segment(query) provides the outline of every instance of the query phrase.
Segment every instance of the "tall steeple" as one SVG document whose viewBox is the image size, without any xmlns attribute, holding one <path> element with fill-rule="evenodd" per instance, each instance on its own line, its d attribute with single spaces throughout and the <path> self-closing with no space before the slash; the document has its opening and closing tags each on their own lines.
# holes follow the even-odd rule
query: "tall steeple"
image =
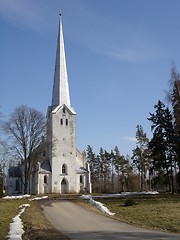
<svg viewBox="0 0 180 240">
<path fill-rule="evenodd" d="M 68 80 L 66 64 L 65 52 L 64 45 L 63 33 L 62 24 L 62 17 L 60 13 L 59 24 L 59 28 L 57 45 L 56 56 L 55 68 L 54 77 L 53 91 L 52 98 L 52 106 L 56 107 L 56 106 L 65 104 L 66 105 L 69 107 L 70 107 L 70 98 L 69 91 Z"/>
</svg>

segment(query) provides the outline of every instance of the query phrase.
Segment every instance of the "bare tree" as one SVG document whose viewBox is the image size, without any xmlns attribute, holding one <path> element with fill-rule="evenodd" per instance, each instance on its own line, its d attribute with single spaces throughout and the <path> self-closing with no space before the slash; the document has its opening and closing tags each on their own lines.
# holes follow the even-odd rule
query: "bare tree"
<svg viewBox="0 0 180 240">
<path fill-rule="evenodd" d="M 8 153 L 7 146 L 6 142 L 5 142 L 0 139 L 0 197 L 3 193 L 3 190 L 5 190 L 5 170 L 8 164 Z"/>
<path fill-rule="evenodd" d="M 45 134 L 45 119 L 44 115 L 40 112 L 32 108 L 23 105 L 18 107 L 17 107 L 11 115 L 9 119 L 3 123 L 3 129 L 5 133 L 9 136 L 9 145 L 13 153 L 15 158 L 21 162 L 22 168 L 22 172 L 23 176 L 22 179 L 24 187 L 24 193 L 29 193 L 29 183 L 33 167 L 36 159 L 33 153 L 41 144 Z"/>
</svg>

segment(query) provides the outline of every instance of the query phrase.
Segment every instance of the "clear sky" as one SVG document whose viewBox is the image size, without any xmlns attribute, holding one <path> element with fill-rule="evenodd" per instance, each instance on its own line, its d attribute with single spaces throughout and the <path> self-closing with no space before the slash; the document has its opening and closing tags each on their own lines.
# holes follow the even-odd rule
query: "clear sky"
<svg viewBox="0 0 180 240">
<path fill-rule="evenodd" d="M 151 138 L 150 123 L 147 119 L 149 112 L 154 112 L 154 106 L 160 98 L 165 103 L 165 92 L 168 88 L 168 81 L 170 77 L 171 62 L 174 61 L 179 72 L 180 66 L 180 0 L 51 0 L 0 0 L 0 98 L 1 112 L 7 116 L 14 111 L 15 107 L 23 104 L 34 108 L 46 114 L 47 108 L 51 103 L 54 69 L 58 29 L 59 13 L 62 13 L 67 65 L 71 99 L 71 104 L 77 113 L 77 147 L 81 150 L 85 149 L 90 144 L 97 153 L 101 147 L 109 151 L 117 145 L 122 155 L 131 154 L 136 145 L 135 141 L 136 125 L 140 124 L 149 137 Z"/>
</svg>

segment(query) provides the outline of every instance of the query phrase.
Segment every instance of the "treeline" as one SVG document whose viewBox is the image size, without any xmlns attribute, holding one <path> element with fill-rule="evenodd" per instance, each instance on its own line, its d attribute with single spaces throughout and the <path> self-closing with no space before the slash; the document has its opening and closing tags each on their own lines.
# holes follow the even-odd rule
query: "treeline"
<svg viewBox="0 0 180 240">
<path fill-rule="evenodd" d="M 136 148 L 132 150 L 132 157 L 121 155 L 117 146 L 109 152 L 102 148 L 100 148 L 99 154 L 95 154 L 91 146 L 87 146 L 87 158 L 90 165 L 91 171 L 92 188 L 93 192 L 104 193 L 128 191 L 144 191 L 153 190 L 165 192 L 167 191 L 173 193 L 180 192 L 180 75 L 176 73 L 175 65 L 171 70 L 170 88 L 168 93 L 169 101 L 172 107 L 171 111 L 160 99 L 154 107 L 154 113 L 150 113 L 148 119 L 151 124 L 151 130 L 153 134 L 153 138 L 149 140 L 141 125 L 137 125 L 136 132 Z"/>
<path fill-rule="evenodd" d="M 121 155 L 117 146 L 116 145 L 115 149 L 109 152 L 102 148 L 101 147 L 98 155 L 96 155 L 93 151 L 92 147 L 88 145 L 87 150 L 87 159 L 90 165 L 91 173 L 92 191 L 96 193 L 110 193 L 126 191 L 139 191 L 139 184 L 140 184 L 138 175 L 133 172 L 133 168 L 132 166 L 130 157 Z"/>
<path fill-rule="evenodd" d="M 95 154 L 91 146 L 88 145 L 86 153 L 87 153 L 87 159 L 90 165 L 91 171 L 91 176 L 93 192 L 104 193 L 128 191 L 145 191 L 154 190 L 158 191 L 179 192 L 180 188 L 180 175 L 179 171 L 180 167 L 180 162 L 177 155 L 178 149 L 179 134 L 176 130 L 171 111 L 159 100 L 155 107 L 155 113 L 150 113 L 149 121 L 152 123 L 151 128 L 154 136 L 149 140 L 143 130 L 142 125 L 137 125 L 136 134 L 136 148 L 132 150 L 132 157 L 122 155 L 117 146 L 112 150 L 110 152 L 102 148 L 99 149 L 99 154 Z"/>
</svg>

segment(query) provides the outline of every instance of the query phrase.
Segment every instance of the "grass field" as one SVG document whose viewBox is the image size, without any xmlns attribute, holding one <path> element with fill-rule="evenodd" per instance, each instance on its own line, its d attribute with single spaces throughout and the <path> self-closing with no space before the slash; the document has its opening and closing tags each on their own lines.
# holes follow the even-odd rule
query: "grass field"
<svg viewBox="0 0 180 240">
<path fill-rule="evenodd" d="M 27 200 L 21 200 L 23 199 L 15 200 L 6 200 L 0 199 L 0 239 L 3 240 L 4 240 L 7 235 L 9 231 L 9 225 L 12 221 L 12 219 L 18 212 L 19 214 L 19 206 L 25 203 L 27 203 Z"/>
<path fill-rule="evenodd" d="M 180 233 L 180 195 L 170 195 L 152 195 L 148 196 L 148 195 L 128 197 L 132 199 L 134 205 L 126 207 L 125 203 L 127 200 L 127 196 L 126 198 L 102 199 L 98 199 L 103 203 L 111 210 L 109 211 L 116 213 L 113 218 L 133 225 L 151 229 L 153 229 L 165 231 L 177 233 Z"/>
</svg>

